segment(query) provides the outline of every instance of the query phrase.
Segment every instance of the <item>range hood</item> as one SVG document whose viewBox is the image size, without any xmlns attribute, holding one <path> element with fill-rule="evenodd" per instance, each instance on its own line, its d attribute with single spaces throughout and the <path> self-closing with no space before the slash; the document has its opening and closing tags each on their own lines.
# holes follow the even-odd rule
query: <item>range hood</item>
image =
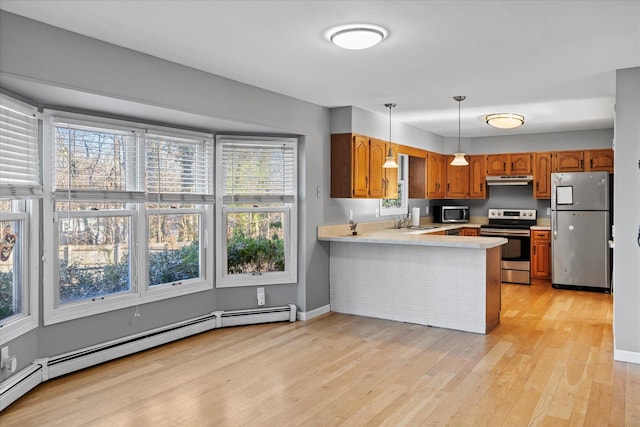
<svg viewBox="0 0 640 427">
<path fill-rule="evenodd" d="M 513 175 L 509 176 L 486 176 L 486 185 L 509 185 L 513 186 L 518 185 L 525 186 L 533 182 L 533 175 L 520 175 L 518 176 Z"/>
</svg>

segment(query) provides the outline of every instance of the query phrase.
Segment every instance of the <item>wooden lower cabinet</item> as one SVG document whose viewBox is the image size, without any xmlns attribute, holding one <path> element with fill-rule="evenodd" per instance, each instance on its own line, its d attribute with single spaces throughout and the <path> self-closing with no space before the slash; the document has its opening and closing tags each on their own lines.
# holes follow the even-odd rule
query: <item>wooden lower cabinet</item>
<svg viewBox="0 0 640 427">
<path fill-rule="evenodd" d="M 545 279 L 551 277 L 551 244 L 550 231 L 544 230 L 536 230 L 531 232 L 531 277 Z"/>
<path fill-rule="evenodd" d="M 480 229 L 479 228 L 469 227 L 465 227 L 460 229 L 460 236 L 472 236 L 476 237 L 479 236 Z"/>
</svg>

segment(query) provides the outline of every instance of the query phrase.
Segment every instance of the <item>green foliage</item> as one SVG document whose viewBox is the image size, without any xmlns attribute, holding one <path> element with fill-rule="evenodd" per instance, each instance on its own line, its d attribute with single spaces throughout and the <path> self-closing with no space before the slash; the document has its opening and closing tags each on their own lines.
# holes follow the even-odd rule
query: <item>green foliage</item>
<svg viewBox="0 0 640 427">
<path fill-rule="evenodd" d="M 271 240 L 261 236 L 256 238 L 248 237 L 242 232 L 236 230 L 232 239 L 228 241 L 227 248 L 228 273 L 232 274 L 257 272 L 284 271 L 284 241 L 280 239 L 276 233 L 274 233 Z M 283 225 L 272 223 L 273 229 Z"/>
<path fill-rule="evenodd" d="M 60 299 L 61 303 L 77 300 L 95 298 L 107 295 L 130 290 L 129 277 L 129 262 L 126 255 L 120 262 L 106 265 L 100 268 L 88 268 L 76 263 L 68 265 L 64 261 L 60 261 Z M 149 272 L 150 286 L 200 277 L 199 245 L 197 241 L 189 245 L 176 250 L 165 250 L 161 252 L 149 254 Z"/>
<path fill-rule="evenodd" d="M 199 245 L 196 240 L 191 245 L 183 247 L 177 250 L 164 250 L 158 253 L 151 253 L 149 261 L 149 273 L 150 285 L 155 285 L 165 283 L 170 283 L 193 278 L 199 277 L 200 273 L 199 264 Z"/>
<path fill-rule="evenodd" d="M 8 317 L 14 315 L 13 308 L 13 284 L 12 286 L 13 274 L 10 272 L 0 272 L 0 320 Z"/>
</svg>

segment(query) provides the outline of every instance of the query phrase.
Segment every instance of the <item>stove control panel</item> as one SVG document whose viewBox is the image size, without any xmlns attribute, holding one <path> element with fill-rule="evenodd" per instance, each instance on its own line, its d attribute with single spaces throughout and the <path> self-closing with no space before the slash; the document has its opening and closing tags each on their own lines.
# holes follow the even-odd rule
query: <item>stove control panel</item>
<svg viewBox="0 0 640 427">
<path fill-rule="evenodd" d="M 536 220 L 537 216 L 537 211 L 533 209 L 489 209 L 488 219 L 504 219 L 527 220 Z"/>
</svg>

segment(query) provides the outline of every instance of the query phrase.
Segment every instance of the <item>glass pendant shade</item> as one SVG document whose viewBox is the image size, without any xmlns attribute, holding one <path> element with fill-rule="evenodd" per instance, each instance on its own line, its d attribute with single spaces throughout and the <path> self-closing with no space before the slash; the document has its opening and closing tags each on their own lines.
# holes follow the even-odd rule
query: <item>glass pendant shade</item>
<svg viewBox="0 0 640 427">
<path fill-rule="evenodd" d="M 389 148 L 388 154 L 382 167 L 385 168 L 398 168 L 398 164 L 395 159 L 391 148 Z"/>
<path fill-rule="evenodd" d="M 465 153 L 459 152 L 454 154 L 454 158 L 450 164 L 453 166 L 464 166 L 468 165 L 468 162 L 465 157 Z"/>
</svg>

